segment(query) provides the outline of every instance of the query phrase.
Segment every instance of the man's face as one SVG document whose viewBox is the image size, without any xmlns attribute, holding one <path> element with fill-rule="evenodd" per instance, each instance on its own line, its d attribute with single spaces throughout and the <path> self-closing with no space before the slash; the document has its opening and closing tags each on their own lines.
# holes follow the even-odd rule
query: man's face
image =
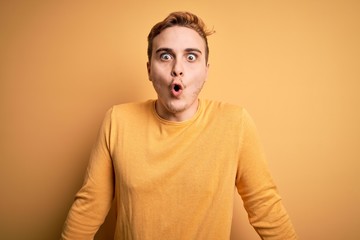
<svg viewBox="0 0 360 240">
<path fill-rule="evenodd" d="M 199 34 L 190 28 L 177 26 L 167 28 L 154 38 L 153 41 L 151 61 L 147 65 L 149 78 L 152 82 L 155 90 L 158 96 L 158 100 L 156 105 L 158 113 L 164 118 L 169 119 L 175 116 L 184 116 L 181 118 L 187 118 L 192 116 L 196 112 L 198 104 L 198 96 L 207 77 L 208 67 L 205 57 L 205 42 Z"/>
</svg>

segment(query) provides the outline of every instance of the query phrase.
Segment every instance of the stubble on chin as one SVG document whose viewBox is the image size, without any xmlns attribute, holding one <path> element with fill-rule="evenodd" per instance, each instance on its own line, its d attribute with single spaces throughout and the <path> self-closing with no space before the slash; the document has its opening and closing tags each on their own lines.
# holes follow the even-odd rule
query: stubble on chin
<svg viewBox="0 0 360 240">
<path fill-rule="evenodd" d="M 167 109 L 170 113 L 174 113 L 174 114 L 182 112 L 186 110 L 187 109 L 187 105 L 186 102 L 176 102 L 176 99 L 175 102 L 170 100 L 170 101 L 166 103 L 166 107 Z"/>
</svg>

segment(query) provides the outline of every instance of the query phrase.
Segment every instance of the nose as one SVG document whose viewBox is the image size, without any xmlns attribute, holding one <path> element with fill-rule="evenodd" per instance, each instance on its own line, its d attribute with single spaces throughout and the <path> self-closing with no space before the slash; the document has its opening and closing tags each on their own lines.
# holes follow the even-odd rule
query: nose
<svg viewBox="0 0 360 240">
<path fill-rule="evenodd" d="M 182 64 L 179 60 L 175 60 L 171 72 L 171 76 L 174 77 L 182 77 L 184 72 Z"/>
</svg>

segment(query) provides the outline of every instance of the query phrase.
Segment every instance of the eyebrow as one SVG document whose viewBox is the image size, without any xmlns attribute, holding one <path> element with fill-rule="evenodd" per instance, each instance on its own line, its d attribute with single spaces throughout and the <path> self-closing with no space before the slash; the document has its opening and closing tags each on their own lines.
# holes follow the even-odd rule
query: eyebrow
<svg viewBox="0 0 360 240">
<path fill-rule="evenodd" d="M 172 52 L 170 53 L 174 52 L 173 49 L 169 48 L 160 48 L 156 50 L 156 53 L 163 52 Z M 196 48 L 187 48 L 183 51 L 188 52 L 197 52 L 201 54 L 202 54 L 201 50 L 200 50 Z"/>
</svg>

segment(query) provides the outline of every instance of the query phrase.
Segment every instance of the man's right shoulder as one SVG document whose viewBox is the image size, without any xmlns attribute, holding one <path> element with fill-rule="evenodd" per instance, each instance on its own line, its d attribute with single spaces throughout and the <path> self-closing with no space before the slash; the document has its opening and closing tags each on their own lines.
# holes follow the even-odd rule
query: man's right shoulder
<svg viewBox="0 0 360 240">
<path fill-rule="evenodd" d="M 143 115 L 148 113 L 151 112 L 151 108 L 153 107 L 153 100 L 146 100 L 148 101 L 136 102 L 123 103 L 115 105 L 114 105 L 108 110 L 108 114 L 112 116 L 110 117 L 113 119 L 136 118 Z"/>
<path fill-rule="evenodd" d="M 146 100 L 148 101 L 136 102 L 130 102 L 113 105 L 111 109 L 114 111 L 122 111 L 135 110 L 140 109 L 147 108 L 152 105 L 153 100 Z"/>
</svg>

